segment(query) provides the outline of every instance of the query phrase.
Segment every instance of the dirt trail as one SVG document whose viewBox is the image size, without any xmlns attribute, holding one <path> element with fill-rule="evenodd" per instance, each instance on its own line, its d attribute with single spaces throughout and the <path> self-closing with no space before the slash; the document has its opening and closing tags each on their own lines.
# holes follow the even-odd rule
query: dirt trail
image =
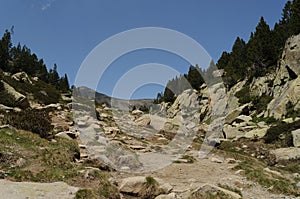
<svg viewBox="0 0 300 199">
<path fill-rule="evenodd" d="M 176 193 L 178 198 L 187 198 L 190 192 L 201 186 L 205 184 L 220 185 L 227 185 L 234 188 L 241 190 L 243 198 L 264 199 L 292 198 L 282 195 L 272 194 L 258 184 L 247 180 L 245 177 L 231 169 L 236 165 L 223 162 L 223 163 L 212 162 L 210 158 L 215 157 L 222 160 L 222 157 L 211 155 L 204 159 L 195 158 L 197 160 L 193 163 L 174 163 L 160 170 L 155 171 L 150 173 L 146 173 L 138 174 L 117 172 L 113 173 L 116 179 L 120 179 L 133 176 L 139 175 L 146 176 L 150 175 L 161 179 L 165 182 L 170 184 L 173 188 L 172 192 Z"/>
</svg>

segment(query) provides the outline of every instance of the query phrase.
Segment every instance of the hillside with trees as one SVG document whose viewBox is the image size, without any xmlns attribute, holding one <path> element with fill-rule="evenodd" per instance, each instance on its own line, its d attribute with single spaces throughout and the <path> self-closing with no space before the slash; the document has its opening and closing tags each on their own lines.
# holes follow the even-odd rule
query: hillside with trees
<svg viewBox="0 0 300 199">
<path fill-rule="evenodd" d="M 13 26 L 10 31 L 6 30 L 0 41 L 0 69 L 5 72 L 12 74 L 23 72 L 32 77 L 38 77 L 42 81 L 53 86 L 58 90 L 62 92 L 68 92 L 70 89 L 67 75 L 60 77 L 57 71 L 57 67 L 56 63 L 48 72 L 46 65 L 44 63 L 43 59 L 39 59 L 36 54 L 31 52 L 30 48 L 25 45 L 21 46 L 19 42 L 17 46 L 13 46 L 12 42 Z"/>
<path fill-rule="evenodd" d="M 282 53 L 286 41 L 290 36 L 300 34 L 300 0 L 296 0 L 292 1 L 288 1 L 285 5 L 282 11 L 282 18 L 275 24 L 272 30 L 263 17 L 262 16 L 255 29 L 255 31 L 250 34 L 250 38 L 248 42 L 239 37 L 237 37 L 232 47 L 231 53 L 224 51 L 219 59 L 216 63 L 217 69 L 223 69 L 224 71 L 222 78 L 225 86 L 228 90 L 241 80 L 247 79 L 250 81 L 254 78 L 260 77 L 266 74 L 276 70 L 278 62 Z M 158 94 L 156 101 L 174 102 L 176 96 L 186 89 L 187 84 L 183 83 L 183 79 L 187 80 L 192 88 L 199 90 L 200 86 L 209 78 L 204 78 L 211 76 L 213 71 L 210 66 L 206 71 L 198 66 L 190 66 L 188 73 L 170 80 L 167 84 L 164 92 Z"/>
</svg>

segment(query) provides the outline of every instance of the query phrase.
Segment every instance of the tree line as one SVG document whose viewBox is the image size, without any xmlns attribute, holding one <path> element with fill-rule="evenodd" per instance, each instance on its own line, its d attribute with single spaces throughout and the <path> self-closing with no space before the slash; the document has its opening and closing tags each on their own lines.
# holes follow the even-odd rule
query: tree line
<svg viewBox="0 0 300 199">
<path fill-rule="evenodd" d="M 261 17 L 259 22 L 255 29 L 255 31 L 251 33 L 249 41 L 245 42 L 241 37 L 237 37 L 232 47 L 231 53 L 224 51 L 216 64 L 217 68 L 225 70 L 222 77 L 224 84 L 228 90 L 238 82 L 246 78 L 250 80 L 255 77 L 263 76 L 267 73 L 276 69 L 276 65 L 282 53 L 286 41 L 290 36 L 300 34 L 300 0 L 295 0 L 291 1 L 287 1 L 282 11 L 282 18 L 275 24 L 272 30 L 263 17 Z M 202 84 L 214 79 L 213 74 L 214 64 L 212 63 L 206 71 L 203 70 L 197 66 L 190 66 L 188 73 L 175 78 L 169 81 L 168 82 L 163 93 L 159 93 L 154 101 L 154 102 L 159 103 L 163 101 L 172 103 L 175 100 L 176 96 L 186 89 L 191 87 L 198 90 Z M 186 79 L 190 85 L 187 87 Z"/>
<path fill-rule="evenodd" d="M 57 89 L 63 92 L 69 91 L 70 89 L 68 78 L 66 74 L 64 76 L 60 77 L 57 71 L 57 66 L 55 63 L 53 68 L 48 71 L 46 66 L 44 63 L 43 59 L 39 59 L 35 53 L 32 53 L 30 49 L 25 45 L 21 46 L 19 42 L 17 46 L 13 46 L 12 42 L 13 26 L 10 31 L 6 29 L 0 41 L 0 68 L 4 71 L 13 74 L 20 72 L 25 72 L 31 76 L 37 77 L 41 80 L 53 86 Z"/>
</svg>

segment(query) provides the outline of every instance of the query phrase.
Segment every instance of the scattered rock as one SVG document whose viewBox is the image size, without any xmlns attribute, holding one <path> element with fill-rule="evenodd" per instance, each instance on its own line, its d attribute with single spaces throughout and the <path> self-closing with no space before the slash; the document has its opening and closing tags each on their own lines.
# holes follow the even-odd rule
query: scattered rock
<svg viewBox="0 0 300 199">
<path fill-rule="evenodd" d="M 138 110 L 134 110 L 130 113 L 134 116 L 134 119 L 136 119 L 142 116 L 144 113 L 143 111 L 136 109 Z"/>
<path fill-rule="evenodd" d="M 8 124 L 6 125 L 2 125 L 1 124 L 0 129 L 16 129 L 14 127 Z"/>
<path fill-rule="evenodd" d="M 135 177 L 129 177 L 122 180 L 120 184 L 119 190 L 122 194 L 136 197 L 141 198 L 154 198 L 159 195 L 165 193 L 165 192 L 161 187 L 160 180 L 156 179 L 152 177 L 137 176 Z"/>
<path fill-rule="evenodd" d="M 211 162 L 222 163 L 223 163 L 223 160 L 220 159 L 216 157 L 212 157 L 210 160 Z"/>
<path fill-rule="evenodd" d="M 130 145 L 129 147 L 134 150 L 142 150 L 146 148 L 146 147 L 139 145 Z"/>
<path fill-rule="evenodd" d="M 120 129 L 116 127 L 104 127 L 104 130 L 105 134 L 116 134 L 120 133 Z"/>
<path fill-rule="evenodd" d="M 300 174 L 298 173 L 293 173 L 293 177 L 296 178 L 300 178 Z"/>
<path fill-rule="evenodd" d="M 220 195 L 229 199 L 238 199 L 242 198 L 239 194 L 225 189 L 214 185 L 208 184 L 204 184 L 204 185 L 200 187 L 194 191 L 192 192 L 191 196 L 197 198 L 203 198 L 207 196 L 206 194 L 211 194 L 215 195 L 216 194 Z"/>
<path fill-rule="evenodd" d="M 149 115 L 144 115 L 135 120 L 135 123 L 140 126 L 146 126 L 150 125 L 151 121 L 151 119 Z"/>
<path fill-rule="evenodd" d="M 77 139 L 79 137 L 79 133 L 77 132 L 66 131 L 64 132 L 60 132 L 55 135 L 55 137 L 60 137 L 68 139 L 72 140 L 70 139 Z"/>
<path fill-rule="evenodd" d="M 261 128 L 263 129 L 257 128 L 252 130 L 246 133 L 245 132 L 245 137 L 248 138 L 256 138 L 254 137 L 260 138 L 264 137 L 267 132 L 267 130 L 270 128 L 268 127 L 266 128 Z"/>
<path fill-rule="evenodd" d="M 176 198 L 176 194 L 175 193 L 172 193 L 168 194 L 163 194 L 156 197 L 155 199 L 175 199 Z"/>
<path fill-rule="evenodd" d="M 300 159 L 300 148 L 292 147 L 288 148 L 282 148 L 276 149 L 271 151 L 271 154 L 275 154 L 274 155 L 276 159 L 276 162 L 291 160 L 295 160 Z"/>
<path fill-rule="evenodd" d="M 252 117 L 250 116 L 243 115 L 239 115 L 234 121 L 238 123 L 244 122 L 248 122 L 252 121 Z"/>
<path fill-rule="evenodd" d="M 29 77 L 25 72 L 20 72 L 16 73 L 10 77 L 13 79 L 20 82 L 25 82 L 31 84 L 32 84 L 32 82 Z"/>
<path fill-rule="evenodd" d="M 234 159 L 232 158 L 227 158 L 226 160 L 225 158 L 225 163 L 230 164 L 234 164 L 238 162 Z"/>
<path fill-rule="evenodd" d="M 238 116 L 244 112 L 247 112 L 246 109 L 249 109 L 249 104 L 245 104 L 245 105 L 239 107 L 235 109 L 228 114 L 227 115 L 225 119 L 225 123 L 228 124 L 232 124 Z"/>
<path fill-rule="evenodd" d="M 26 162 L 26 160 L 22 158 L 20 158 L 16 161 L 16 165 L 14 166 L 20 167 L 24 166 Z"/>
</svg>

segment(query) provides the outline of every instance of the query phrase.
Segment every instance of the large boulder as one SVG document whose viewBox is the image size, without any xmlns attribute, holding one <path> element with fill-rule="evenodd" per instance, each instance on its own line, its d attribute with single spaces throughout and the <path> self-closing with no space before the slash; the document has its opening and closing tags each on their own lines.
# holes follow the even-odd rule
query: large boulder
<svg viewBox="0 0 300 199">
<path fill-rule="evenodd" d="M 241 106 L 236 108 L 227 114 L 225 118 L 225 123 L 228 124 L 232 124 L 239 116 L 244 114 L 244 113 L 248 112 L 250 104 L 245 104 Z M 244 118 L 242 119 L 245 119 L 245 116 L 240 116 Z M 252 118 L 248 118 L 249 122 L 251 119 Z"/>
<path fill-rule="evenodd" d="M 1 198 L 51 198 L 70 199 L 75 197 L 76 193 L 79 189 L 79 188 L 71 186 L 63 182 L 46 183 L 24 182 L 13 182 L 6 180 L 0 180 L 0 188 Z"/>
<path fill-rule="evenodd" d="M 162 180 L 158 179 L 148 176 L 147 177 L 141 176 L 138 176 L 134 177 L 129 177 L 122 180 L 120 184 L 119 190 L 121 194 L 132 196 L 139 198 L 154 198 L 159 195 L 167 193 L 171 191 L 170 186 L 166 186 L 166 185 Z"/>
<path fill-rule="evenodd" d="M 145 115 L 144 115 L 140 117 L 135 120 L 135 123 L 140 126 L 146 126 L 150 125 L 151 121 L 151 119 L 149 115 L 149 114 Z"/>
<path fill-rule="evenodd" d="M 25 82 L 31 84 L 32 84 L 32 82 L 29 77 L 25 72 L 17 72 L 19 73 L 14 73 L 16 74 L 12 75 L 12 79 L 13 79 L 20 82 Z"/>
<path fill-rule="evenodd" d="M 272 87 L 271 83 L 274 79 L 275 78 L 275 74 L 271 73 L 272 74 L 267 74 L 266 76 L 254 78 L 250 85 L 251 95 L 261 97 L 263 95 L 272 95 Z"/>
<path fill-rule="evenodd" d="M 193 199 L 200 198 L 211 198 L 208 196 L 213 195 L 217 195 L 221 197 L 219 198 L 237 199 L 243 198 L 239 195 L 239 194 L 229 190 L 213 185 L 209 184 L 204 184 L 204 185 L 200 187 L 191 193 L 191 195 L 189 198 Z"/>
<path fill-rule="evenodd" d="M 272 116 L 278 119 L 283 118 L 286 114 L 286 106 L 289 102 L 296 107 L 300 109 L 300 76 L 299 78 L 300 72 L 300 35 L 296 35 L 298 36 L 293 36 L 287 40 L 285 47 L 283 51 L 282 58 L 280 62 L 280 66 L 277 70 L 275 79 L 273 85 L 273 100 L 269 104 L 267 108 L 268 112 L 264 116 Z"/>
<path fill-rule="evenodd" d="M 3 81 L 1 81 L 3 84 L 4 88 L 8 94 L 10 94 L 15 100 L 20 108 L 28 108 L 30 105 L 28 99 L 22 94 L 18 92 L 11 86 L 7 83 Z"/>
<path fill-rule="evenodd" d="M 300 159 L 300 148 L 292 147 L 288 148 L 281 148 L 273 150 L 271 152 L 275 157 L 276 158 L 276 162 L 288 161 L 292 160 L 296 160 Z"/>
</svg>

